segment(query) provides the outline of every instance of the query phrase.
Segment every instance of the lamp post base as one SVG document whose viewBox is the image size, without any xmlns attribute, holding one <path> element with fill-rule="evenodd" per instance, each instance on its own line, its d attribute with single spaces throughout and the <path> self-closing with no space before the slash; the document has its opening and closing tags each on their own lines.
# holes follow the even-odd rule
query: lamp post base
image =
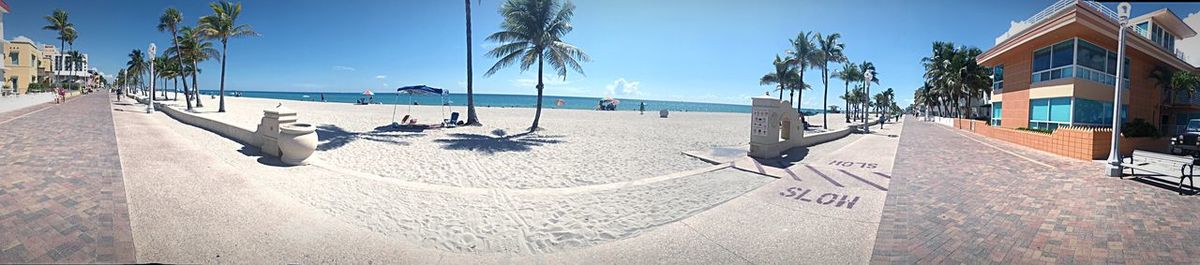
<svg viewBox="0 0 1200 265">
<path fill-rule="evenodd" d="M 1107 172 L 1109 177 L 1121 177 L 1122 175 L 1122 169 L 1119 165 L 1115 165 L 1110 163 L 1106 165 Z"/>
</svg>

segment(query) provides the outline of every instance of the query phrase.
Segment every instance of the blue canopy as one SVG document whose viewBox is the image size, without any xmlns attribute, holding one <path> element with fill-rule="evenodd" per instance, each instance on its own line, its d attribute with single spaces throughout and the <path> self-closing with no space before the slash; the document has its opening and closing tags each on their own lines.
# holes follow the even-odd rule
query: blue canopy
<svg viewBox="0 0 1200 265">
<path fill-rule="evenodd" d="M 403 87 L 397 89 L 398 92 L 406 92 L 412 94 L 442 94 L 440 95 L 448 94 L 448 90 L 437 88 L 431 87 L 424 85 L 415 85 L 411 86 L 407 86 Z"/>
</svg>

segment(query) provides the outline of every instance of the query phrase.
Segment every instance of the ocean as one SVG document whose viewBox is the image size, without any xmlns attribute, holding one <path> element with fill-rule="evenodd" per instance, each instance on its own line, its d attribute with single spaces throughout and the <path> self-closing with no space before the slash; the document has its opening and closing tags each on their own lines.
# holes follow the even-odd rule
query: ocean
<svg viewBox="0 0 1200 265">
<path fill-rule="evenodd" d="M 645 103 L 647 111 L 656 111 L 664 108 L 673 111 L 750 113 L 751 106 L 745 105 L 652 100 L 630 99 L 617 98 L 621 103 L 615 108 L 620 111 L 637 111 L 640 103 Z M 320 101 L 323 94 L 325 102 L 335 102 L 352 103 L 367 98 L 360 93 L 306 92 L 285 92 L 241 91 L 243 97 L 295 100 L 310 101 Z M 475 106 L 490 107 L 513 107 L 534 108 L 536 101 L 536 95 L 477 94 L 475 96 Z M 378 102 L 384 104 L 411 104 L 415 102 L 420 105 L 441 105 L 443 98 L 439 95 L 413 95 L 391 92 L 393 93 L 376 93 L 372 102 Z M 543 108 L 556 108 L 555 104 L 560 98 L 565 104 L 557 108 L 572 109 L 595 109 L 602 97 L 581 97 L 544 95 Z M 451 106 L 466 106 L 466 94 L 451 93 L 444 98 Z M 216 91 L 205 90 L 201 92 L 206 95 L 216 94 Z M 822 110 L 806 109 L 805 111 L 818 113 Z M 225 94 L 229 96 L 232 91 L 227 89 Z"/>
</svg>

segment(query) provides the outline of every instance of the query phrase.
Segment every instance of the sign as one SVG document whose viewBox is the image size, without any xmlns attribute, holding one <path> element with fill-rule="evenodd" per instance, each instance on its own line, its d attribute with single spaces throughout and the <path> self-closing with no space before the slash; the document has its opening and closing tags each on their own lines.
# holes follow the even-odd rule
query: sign
<svg viewBox="0 0 1200 265">
<path fill-rule="evenodd" d="M 860 198 L 859 196 L 854 196 L 847 194 L 840 194 L 829 192 L 818 192 L 811 189 L 806 189 L 799 187 L 790 187 L 779 193 L 779 195 L 793 200 L 798 202 L 811 203 L 837 208 L 841 208 L 852 209 Z"/>
<path fill-rule="evenodd" d="M 770 114 L 770 110 L 755 109 L 752 113 L 752 125 L 751 123 L 752 136 L 768 136 L 768 130 L 770 129 L 769 118 Z"/>
</svg>

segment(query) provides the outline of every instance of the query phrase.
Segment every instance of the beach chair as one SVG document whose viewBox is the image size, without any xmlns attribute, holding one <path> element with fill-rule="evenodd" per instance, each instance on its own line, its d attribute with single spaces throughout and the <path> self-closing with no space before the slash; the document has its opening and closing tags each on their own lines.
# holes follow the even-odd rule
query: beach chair
<svg viewBox="0 0 1200 265">
<path fill-rule="evenodd" d="M 457 112 L 452 112 L 450 118 L 444 121 L 444 125 L 445 127 L 449 127 L 451 128 L 456 127 L 460 114 Z"/>
</svg>

